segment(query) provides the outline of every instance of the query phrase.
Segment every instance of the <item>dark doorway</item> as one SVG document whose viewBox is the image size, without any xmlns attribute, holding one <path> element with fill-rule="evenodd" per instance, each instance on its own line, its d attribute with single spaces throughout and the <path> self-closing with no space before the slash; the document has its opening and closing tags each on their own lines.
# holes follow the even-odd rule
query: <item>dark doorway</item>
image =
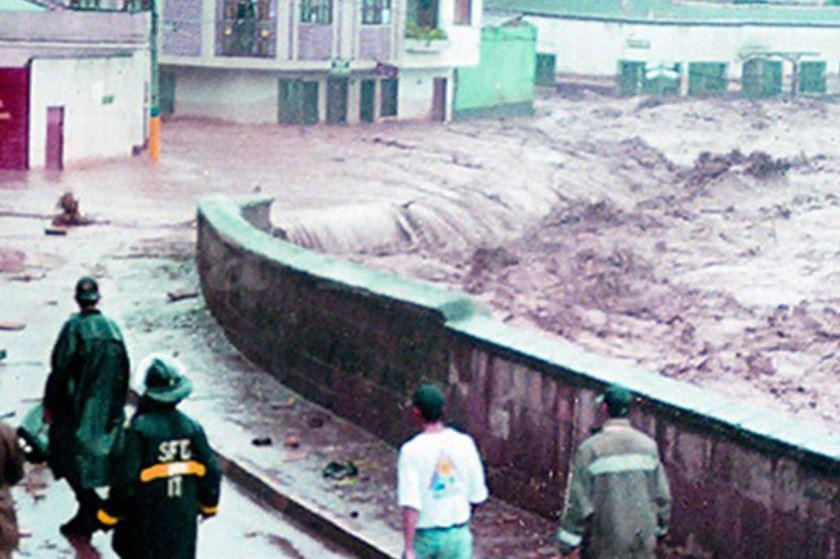
<svg viewBox="0 0 840 559">
<path fill-rule="evenodd" d="M 326 119 L 328 124 L 345 124 L 347 120 L 348 98 L 349 80 L 346 78 L 329 78 L 327 84 L 327 117 Z"/>
<path fill-rule="evenodd" d="M 29 68 L 0 68 L 0 169 L 23 170 L 28 169 L 29 99 Z"/>
<path fill-rule="evenodd" d="M 161 117 L 172 116 L 175 112 L 176 78 L 174 73 L 161 70 L 159 84 L 160 110 Z"/>
<path fill-rule="evenodd" d="M 381 81 L 381 100 L 380 113 L 382 117 L 390 117 L 397 116 L 398 112 L 398 79 L 386 79 Z"/>
<path fill-rule="evenodd" d="M 295 79 L 280 79 L 279 83 L 278 104 L 278 121 L 282 124 L 316 124 L 319 118 L 318 109 L 318 82 Z"/>
<path fill-rule="evenodd" d="M 432 111 L 432 120 L 442 122 L 446 120 L 447 94 L 447 78 L 434 78 L 434 87 Z"/>
<path fill-rule="evenodd" d="M 360 101 L 360 121 L 370 123 L 375 121 L 375 88 L 376 84 L 375 80 L 362 80 L 361 84 Z"/>
<path fill-rule="evenodd" d="M 46 169 L 61 170 L 63 167 L 63 139 L 64 107 L 47 107 L 47 114 L 46 160 Z"/>
</svg>

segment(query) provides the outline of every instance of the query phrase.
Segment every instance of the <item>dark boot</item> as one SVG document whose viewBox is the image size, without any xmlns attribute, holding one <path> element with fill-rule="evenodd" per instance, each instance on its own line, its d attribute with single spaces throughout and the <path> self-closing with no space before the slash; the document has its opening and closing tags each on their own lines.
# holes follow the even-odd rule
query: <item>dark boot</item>
<svg viewBox="0 0 840 559">
<path fill-rule="evenodd" d="M 94 489 L 86 489 L 77 484 L 71 483 L 71 488 L 74 492 L 78 503 L 78 509 L 76 515 L 60 527 L 61 534 L 68 538 L 76 538 L 89 539 L 98 526 L 96 520 L 96 515 L 102 501 Z"/>
</svg>

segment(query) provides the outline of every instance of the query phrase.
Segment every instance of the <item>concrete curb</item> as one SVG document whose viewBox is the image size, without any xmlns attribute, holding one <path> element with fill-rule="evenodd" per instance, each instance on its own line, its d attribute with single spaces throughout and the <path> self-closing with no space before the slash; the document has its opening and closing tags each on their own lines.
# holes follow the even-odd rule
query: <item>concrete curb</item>
<svg viewBox="0 0 840 559">
<path fill-rule="evenodd" d="M 216 451 L 224 476 L 257 498 L 259 502 L 268 506 L 316 532 L 321 536 L 364 559 L 399 559 L 399 557 L 383 550 L 342 524 L 339 519 L 330 518 L 302 499 L 281 491 L 268 480 L 259 474 L 249 470 L 241 464 Z"/>
<path fill-rule="evenodd" d="M 364 559 L 401 559 L 400 557 L 382 549 L 345 525 L 338 518 L 331 518 L 311 504 L 298 497 L 282 491 L 268 479 L 218 451 L 214 450 L 225 477 L 257 499 L 259 503 L 269 507 L 310 529 L 331 542 Z M 140 400 L 140 395 L 133 387 L 129 392 L 128 402 L 135 407 Z"/>
</svg>

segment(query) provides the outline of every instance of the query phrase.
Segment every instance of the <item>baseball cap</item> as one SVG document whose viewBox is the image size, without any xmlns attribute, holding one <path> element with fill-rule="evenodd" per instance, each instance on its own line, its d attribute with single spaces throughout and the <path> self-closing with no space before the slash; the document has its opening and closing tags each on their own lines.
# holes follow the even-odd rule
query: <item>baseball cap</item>
<svg viewBox="0 0 840 559">
<path fill-rule="evenodd" d="M 445 398 L 441 390 L 433 384 L 429 383 L 425 383 L 418 387 L 415 391 L 412 397 L 412 405 L 418 408 L 423 416 L 428 421 L 437 421 L 441 417 L 444 404 Z"/>
<path fill-rule="evenodd" d="M 631 392 L 625 388 L 619 385 L 614 384 L 607 387 L 600 397 L 595 401 L 599 404 L 606 403 L 609 409 L 614 412 L 626 412 L 633 400 L 633 396 Z"/>
</svg>

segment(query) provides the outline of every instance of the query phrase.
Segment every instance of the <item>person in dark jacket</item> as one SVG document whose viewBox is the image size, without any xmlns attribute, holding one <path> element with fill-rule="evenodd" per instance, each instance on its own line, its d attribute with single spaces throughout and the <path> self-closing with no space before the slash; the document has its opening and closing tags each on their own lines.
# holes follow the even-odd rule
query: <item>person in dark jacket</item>
<svg viewBox="0 0 840 559">
<path fill-rule="evenodd" d="M 66 478 L 79 504 L 77 514 L 60 528 L 66 537 L 88 537 L 96 527 L 95 515 L 100 500 L 94 488 L 110 485 L 109 461 L 112 447 L 125 419 L 124 408 L 127 396 L 130 365 L 122 334 L 117 325 L 98 310 L 99 290 L 94 278 L 84 277 L 76 283 L 75 298 L 80 308 L 64 325 L 54 346 L 51 359 L 51 373 L 47 380 L 44 399 L 44 420 L 50 425 L 48 463 L 56 479 Z"/>
<path fill-rule="evenodd" d="M 14 430 L 4 423 L 0 423 L 0 559 L 11 559 L 13 550 L 17 549 L 19 537 L 16 515 L 10 488 L 22 479 L 24 472 L 24 457 L 18 445 L 17 436 Z"/>
<path fill-rule="evenodd" d="M 197 519 L 214 516 L 217 511 L 220 493 L 221 471 L 201 426 L 176 409 L 177 404 L 189 395 L 192 387 L 175 358 L 156 354 L 145 360 L 139 369 L 145 372 L 144 393 L 115 456 L 115 466 L 119 473 L 110 489 L 109 497 L 96 515 L 102 529 L 114 528 L 113 548 L 122 559 L 194 559 L 196 555 Z"/>
</svg>

